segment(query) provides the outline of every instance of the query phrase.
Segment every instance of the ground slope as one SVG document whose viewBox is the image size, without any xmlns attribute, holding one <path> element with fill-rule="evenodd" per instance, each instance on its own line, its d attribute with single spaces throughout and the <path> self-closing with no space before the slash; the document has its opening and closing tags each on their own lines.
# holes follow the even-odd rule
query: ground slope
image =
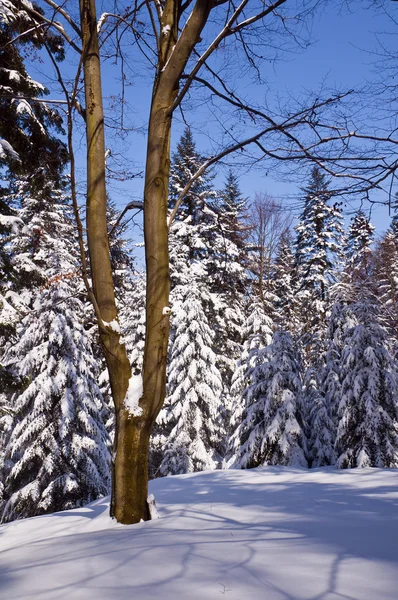
<svg viewBox="0 0 398 600">
<path fill-rule="evenodd" d="M 155 494 L 161 519 L 128 527 L 117 525 L 107 517 L 108 503 L 100 500 L 88 507 L 12 523 L 0 527 L 0 600 L 34 599 L 47 600 L 65 599 L 82 600 L 205 600 L 225 598 L 231 600 L 398 600 L 398 470 L 361 469 L 338 471 L 331 469 L 306 470 L 287 468 L 269 467 L 243 471 L 216 471 L 162 479 L 151 482 L 150 491 Z"/>
</svg>

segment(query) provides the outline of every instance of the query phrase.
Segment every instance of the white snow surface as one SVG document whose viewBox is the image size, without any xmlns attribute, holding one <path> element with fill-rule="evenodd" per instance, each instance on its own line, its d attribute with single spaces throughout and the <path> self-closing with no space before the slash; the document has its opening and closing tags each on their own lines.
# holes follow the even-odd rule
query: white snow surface
<svg viewBox="0 0 398 600">
<path fill-rule="evenodd" d="M 143 383 L 141 375 L 131 375 L 129 382 L 129 386 L 124 400 L 124 404 L 125 408 L 129 411 L 130 415 L 135 416 L 140 416 L 142 413 L 142 409 L 139 405 L 139 400 L 141 399 L 143 392 Z"/>
<path fill-rule="evenodd" d="M 108 322 L 103 320 L 102 322 L 105 327 L 108 327 L 115 332 L 120 334 L 121 332 L 121 330 L 120 325 L 116 319 L 114 319 L 110 322 Z"/>
<path fill-rule="evenodd" d="M 398 596 L 398 470 L 372 469 L 335 470 L 331 468 L 309 470 L 284 467 L 266 467 L 252 470 L 213 471 L 158 479 L 150 483 L 150 492 L 155 494 L 161 519 L 130 526 L 119 525 L 108 517 L 108 500 L 99 500 L 83 508 L 14 522 L 0 527 L 0 599 L 51 600 L 70 598 L 77 600 L 130 600 L 135 597 L 144 600 L 207 600 L 225 597 L 229 600 L 396 600 Z"/>
</svg>

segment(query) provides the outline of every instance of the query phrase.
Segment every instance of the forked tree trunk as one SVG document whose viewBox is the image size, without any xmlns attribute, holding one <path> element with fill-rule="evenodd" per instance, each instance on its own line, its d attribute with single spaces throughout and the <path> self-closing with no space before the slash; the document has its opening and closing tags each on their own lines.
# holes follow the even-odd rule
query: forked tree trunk
<svg viewBox="0 0 398 600">
<path fill-rule="evenodd" d="M 117 312 L 111 266 L 106 216 L 105 152 L 104 125 L 101 80 L 101 69 L 98 42 L 95 0 L 81 0 L 80 6 L 83 41 L 82 45 L 86 111 L 87 161 L 87 234 L 93 291 L 101 341 L 109 373 L 110 384 L 116 412 L 116 424 L 115 445 L 112 463 L 112 490 L 111 513 L 119 522 L 130 523 L 147 517 L 146 494 L 145 490 L 139 495 L 130 482 L 142 468 L 142 457 L 147 451 L 147 444 L 138 443 L 144 435 L 137 435 L 134 420 L 124 406 L 124 402 L 131 374 L 131 369 L 124 344 L 121 343 L 119 333 L 112 326 L 106 325 L 117 320 Z M 137 511 L 136 504 L 139 497 L 141 508 Z M 137 445 L 141 445 L 145 450 L 136 451 Z M 146 431 L 146 427 L 140 427 L 141 431 Z"/>
<path fill-rule="evenodd" d="M 150 431 L 165 398 L 166 366 L 169 326 L 169 316 L 164 309 L 168 306 L 170 284 L 169 269 L 167 215 L 170 156 L 171 107 L 176 96 L 181 75 L 204 26 L 213 3 L 206 0 L 197 0 L 191 16 L 177 41 L 179 0 L 166 0 L 161 19 L 160 43 L 158 69 L 154 84 L 149 124 L 144 198 L 144 226 L 147 279 L 146 332 L 143 369 L 143 396 L 140 401 L 141 416 L 131 416 L 124 406 L 131 370 L 125 347 L 120 341 L 120 335 L 107 324 L 117 319 L 117 314 L 111 268 L 106 218 L 105 153 L 103 111 L 95 0 L 80 0 L 81 24 L 83 35 L 83 66 L 85 87 L 87 140 L 87 233 L 92 279 L 101 339 L 109 372 L 110 382 L 116 413 L 116 429 L 113 465 L 111 515 L 124 525 L 149 519 L 147 500 L 148 490 L 148 455 Z"/>
</svg>

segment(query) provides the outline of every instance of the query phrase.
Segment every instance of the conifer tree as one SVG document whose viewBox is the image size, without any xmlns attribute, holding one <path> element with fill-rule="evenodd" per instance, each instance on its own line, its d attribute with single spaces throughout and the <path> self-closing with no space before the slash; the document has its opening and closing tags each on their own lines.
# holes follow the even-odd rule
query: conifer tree
<svg viewBox="0 0 398 600">
<path fill-rule="evenodd" d="M 8 349 L 6 356 L 7 362 L 23 383 L 23 389 L 16 395 L 13 406 L 13 430 L 7 445 L 5 458 L 10 467 L 6 480 L 4 493 L 5 501 L 3 521 L 50 512 L 83 504 L 109 492 L 109 455 L 106 445 L 106 432 L 101 420 L 102 398 L 96 382 L 97 366 L 93 356 L 90 342 L 82 324 L 84 319 L 84 305 L 79 296 L 80 279 L 78 275 L 79 266 L 76 256 L 72 221 L 63 191 L 53 186 L 51 195 L 48 182 L 45 204 L 42 198 L 33 198 L 27 191 L 22 197 L 22 206 L 19 215 L 24 225 L 10 242 L 14 265 L 23 273 L 33 274 L 42 283 L 39 289 L 27 289 L 26 315 L 19 326 L 17 343 Z"/>
<path fill-rule="evenodd" d="M 343 338 L 349 328 L 356 324 L 355 317 L 344 300 L 345 290 L 338 285 L 335 294 L 334 303 L 328 321 L 325 346 L 324 362 L 314 386 L 315 397 L 313 403 L 309 402 L 309 420 L 311 427 L 308 433 L 310 458 L 313 467 L 335 464 L 336 458 L 335 449 L 338 421 L 338 405 L 341 394 L 341 356 L 343 345 Z"/>
<path fill-rule="evenodd" d="M 250 373 L 250 384 L 244 395 L 246 405 L 238 432 L 241 444 L 233 466 L 239 468 L 250 468 L 262 465 L 284 465 L 307 466 L 305 455 L 305 439 L 298 409 L 299 396 L 301 391 L 300 374 L 300 359 L 294 348 L 291 336 L 285 332 L 279 331 L 274 334 L 271 345 L 260 352 L 257 365 L 253 367 Z"/>
<path fill-rule="evenodd" d="M 368 294 L 371 290 L 371 279 L 373 260 L 372 245 L 374 233 L 374 228 L 369 219 L 362 210 L 359 210 L 354 217 L 351 222 L 347 238 L 345 253 L 344 278 L 346 282 L 356 287 L 357 293 Z"/>
<path fill-rule="evenodd" d="M 290 231 L 287 228 L 282 234 L 279 242 L 273 268 L 273 288 L 276 300 L 275 313 L 276 311 L 276 321 L 278 328 L 290 332 L 294 337 L 299 330 L 294 282 L 295 282 L 295 262 L 292 247 L 292 243 Z"/>
<path fill-rule="evenodd" d="M 61 38 L 44 30 L 38 36 L 25 10 L 18 10 L 16 2 L 9 1 L 4 3 L 0 12 L 0 86 L 2 93 L 0 100 L 0 165 L 4 175 L 0 196 L 0 382 L 5 402 L 9 403 L 19 381 L 14 372 L 5 368 L 3 356 L 8 346 L 15 341 L 15 329 L 29 301 L 29 290 L 43 283 L 41 276 L 34 264 L 28 261 L 34 249 L 26 253 L 25 259 L 18 264 L 15 257 L 11 252 L 10 242 L 24 225 L 19 215 L 22 197 L 28 194 L 42 200 L 44 207 L 55 187 L 61 187 L 62 169 L 67 159 L 66 145 L 58 137 L 63 132 L 62 119 L 58 111 L 44 101 L 48 91 L 44 86 L 30 77 L 25 64 L 23 51 L 26 47 L 32 53 L 46 44 L 60 61 L 64 57 Z"/>
<path fill-rule="evenodd" d="M 241 422 L 245 404 L 245 394 L 250 382 L 250 375 L 261 359 L 262 351 L 271 343 L 273 334 L 273 323 L 269 316 L 264 312 L 264 308 L 262 303 L 259 299 L 253 304 L 246 307 L 247 316 L 243 334 L 244 340 L 241 355 L 237 361 L 231 382 L 231 397 L 230 438 L 227 453 L 227 458 L 228 464 L 234 458 L 240 445 L 240 439 L 238 429 Z"/>
<path fill-rule="evenodd" d="M 322 345 L 322 341 L 326 327 L 326 315 L 328 304 L 328 288 L 336 279 L 336 273 L 339 267 L 339 253 L 341 249 L 343 230 L 341 222 L 342 218 L 338 204 L 331 205 L 333 194 L 329 189 L 330 183 L 318 168 L 314 166 L 308 186 L 304 188 L 304 207 L 297 226 L 296 255 L 297 298 L 302 326 L 303 345 L 306 349 L 304 358 L 308 361 L 311 353 L 318 355 Z"/>
<path fill-rule="evenodd" d="M 378 242 L 374 252 L 374 257 L 372 273 L 372 286 L 374 295 L 377 297 L 381 307 L 381 317 L 388 331 L 391 347 L 394 354 L 398 345 L 398 242 L 398 231 L 395 233 L 392 225 L 390 228 Z"/>
<path fill-rule="evenodd" d="M 376 467 L 398 467 L 398 395 L 396 365 L 392 360 L 387 347 L 386 333 L 377 321 L 377 308 L 369 302 L 359 302 L 350 306 L 358 323 L 349 329 L 343 337 L 343 347 L 340 366 L 341 394 L 338 410 L 339 421 L 336 444 L 337 464 L 340 468 L 361 467 L 371 466 Z"/>
<path fill-rule="evenodd" d="M 174 309 L 177 322 L 169 368 L 168 383 L 168 399 L 159 420 L 164 422 L 168 433 L 160 473 L 164 475 L 177 474 L 215 468 L 220 465 L 221 458 L 219 451 L 221 436 L 217 424 L 220 420 L 220 398 L 222 387 L 221 376 L 216 366 L 216 357 L 212 349 L 214 334 L 210 328 L 202 304 L 204 292 L 194 280 L 191 284 L 185 291 L 181 303 Z"/>
</svg>

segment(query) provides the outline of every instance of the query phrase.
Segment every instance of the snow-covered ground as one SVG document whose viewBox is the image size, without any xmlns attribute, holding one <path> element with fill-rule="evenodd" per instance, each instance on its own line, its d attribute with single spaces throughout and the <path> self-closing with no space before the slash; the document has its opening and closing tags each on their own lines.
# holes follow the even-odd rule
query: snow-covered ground
<svg viewBox="0 0 398 600">
<path fill-rule="evenodd" d="M 161 519 L 128 527 L 115 524 L 107 515 L 108 503 L 102 499 L 85 508 L 14 522 L 0 527 L 0 600 L 34 599 L 107 600 L 206 600 L 210 599 L 247 600 L 398 600 L 398 470 L 361 469 L 345 471 L 326 469 L 310 470 L 275 467 L 242 471 L 215 471 L 162 479 L 151 482 L 149 491 L 155 495 Z"/>
</svg>

